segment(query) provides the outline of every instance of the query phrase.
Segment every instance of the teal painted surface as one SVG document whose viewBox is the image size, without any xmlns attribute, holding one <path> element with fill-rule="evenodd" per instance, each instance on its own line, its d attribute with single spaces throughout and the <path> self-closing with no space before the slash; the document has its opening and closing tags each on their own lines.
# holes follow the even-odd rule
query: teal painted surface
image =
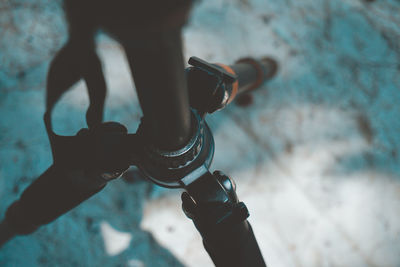
<svg viewBox="0 0 400 267">
<path fill-rule="evenodd" d="M 279 61 L 280 69 L 276 78 L 254 93 L 254 104 L 247 108 L 232 106 L 208 119 L 215 136 L 217 149 L 213 168 L 223 170 L 237 180 L 239 197 L 248 204 L 251 214 L 250 219 L 265 257 L 270 266 L 400 266 L 400 166 L 399 162 L 400 136 L 400 5 L 399 1 L 313 0 L 290 1 L 246 0 L 209 0 L 200 2 L 195 8 L 184 35 L 186 58 L 193 55 L 212 61 L 230 63 L 243 56 L 271 55 Z M 0 250 L 0 266 L 176 266 L 212 266 L 202 247 L 201 241 L 192 224 L 181 212 L 178 192 L 161 189 L 143 181 L 132 183 L 119 180 L 113 182 L 101 193 L 66 215 L 30 236 L 17 238 Z M 35 177 L 44 171 L 52 160 L 43 124 L 45 76 L 49 60 L 65 41 L 66 30 L 59 1 L 2 1 L 0 7 L 0 214 L 4 214 L 7 207 Z M 127 66 L 119 45 L 100 35 L 98 50 L 103 60 L 109 91 L 106 119 L 119 121 L 127 125 L 131 132 L 135 131 L 141 114 Z M 83 83 L 78 83 L 56 108 L 55 121 L 57 131 L 71 135 L 84 126 L 84 113 L 88 101 Z M 110 255 L 106 247 L 122 243 L 121 234 L 106 241 L 105 222 L 117 232 L 130 234 L 132 238 L 128 247 L 116 254 Z"/>
</svg>

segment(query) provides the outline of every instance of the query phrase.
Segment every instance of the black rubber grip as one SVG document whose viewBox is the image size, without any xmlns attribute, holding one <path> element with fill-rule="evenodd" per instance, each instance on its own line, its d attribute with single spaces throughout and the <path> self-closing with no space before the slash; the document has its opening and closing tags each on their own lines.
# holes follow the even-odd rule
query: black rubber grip
<svg viewBox="0 0 400 267">
<path fill-rule="evenodd" d="M 203 236 L 203 244 L 208 253 L 217 267 L 224 267 L 228 266 L 233 267 L 245 267 L 249 266 L 254 267 L 265 267 L 266 265 L 253 232 L 252 228 L 247 220 L 238 224 L 222 228 L 224 229 L 216 229 Z"/>
<path fill-rule="evenodd" d="M 78 205 L 105 187 L 107 181 L 98 176 L 93 176 L 79 170 L 66 170 L 52 165 L 24 191 L 20 198 L 9 207 L 6 213 L 6 221 L 16 234 L 28 234 L 33 232 L 40 226 L 51 222 Z"/>
</svg>

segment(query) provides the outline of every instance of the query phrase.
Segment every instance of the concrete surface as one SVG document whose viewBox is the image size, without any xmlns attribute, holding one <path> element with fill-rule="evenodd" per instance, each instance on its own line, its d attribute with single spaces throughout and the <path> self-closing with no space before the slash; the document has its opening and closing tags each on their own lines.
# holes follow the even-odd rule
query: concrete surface
<svg viewBox="0 0 400 267">
<path fill-rule="evenodd" d="M 209 117 L 208 121 L 215 135 L 216 151 L 213 169 L 219 169 L 234 177 L 238 185 L 238 195 L 248 206 L 251 214 L 250 219 L 264 256 L 269 266 L 400 266 L 400 169 L 399 165 L 400 131 L 400 2 L 395 0 L 368 1 L 356 0 L 290 0 L 280 1 L 258 0 L 210 0 L 200 2 L 195 8 L 184 36 L 186 58 L 193 55 L 215 62 L 231 63 L 242 56 L 271 55 L 279 61 L 280 71 L 275 79 L 254 93 L 253 104 L 245 109 L 234 105 Z M 30 236 L 16 238 L 0 250 L 0 266 L 213 266 L 204 250 L 199 235 L 181 210 L 179 192 L 162 189 L 140 179 L 136 171 L 132 170 L 130 177 L 113 182 L 102 192 L 61 218 Z M 24 1 L 0 1 L 0 214 L 4 214 L 7 207 L 52 161 L 42 119 L 44 108 L 44 81 L 49 60 L 65 40 L 65 29 L 59 1 L 40 0 Z M 141 115 L 127 65 L 119 46 L 107 37 L 99 36 L 99 52 L 103 60 L 109 88 L 106 119 L 123 122 L 133 132 Z M 57 106 L 55 122 L 58 132 L 73 134 L 84 125 L 84 111 L 88 101 L 82 81 Z"/>
</svg>

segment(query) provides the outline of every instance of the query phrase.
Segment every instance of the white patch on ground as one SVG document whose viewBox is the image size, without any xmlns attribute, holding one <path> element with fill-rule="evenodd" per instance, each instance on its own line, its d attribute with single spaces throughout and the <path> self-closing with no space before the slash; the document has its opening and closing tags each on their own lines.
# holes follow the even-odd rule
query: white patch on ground
<svg viewBox="0 0 400 267">
<path fill-rule="evenodd" d="M 207 118 L 216 140 L 216 152 L 212 168 L 224 171 L 236 180 L 240 199 L 245 202 L 250 211 L 250 220 L 263 254 L 269 266 L 353 266 L 400 266 L 400 108 L 400 2 L 395 0 L 374 1 L 352 0 L 329 1 L 301 0 L 270 1 L 264 0 L 213 0 L 199 2 L 193 10 L 191 19 L 184 32 L 185 57 L 196 56 L 214 62 L 231 63 L 243 56 L 272 56 L 278 60 L 280 67 L 277 77 L 254 93 L 254 102 L 249 108 L 240 108 L 234 105 Z M 31 235 L 14 239 L 0 250 L 0 266 L 209 266 L 213 265 L 203 247 L 200 235 L 182 212 L 179 192 L 153 187 L 141 180 L 131 183 L 118 180 L 111 183 L 100 193 L 69 213 Z M 49 61 L 65 39 L 66 28 L 61 14 L 60 1 L 40 0 L 0 2 L 0 153 L 0 214 L 4 214 L 8 205 L 18 197 L 27 186 L 51 164 L 51 154 L 43 123 L 45 77 Z M 100 37 L 98 49 L 105 71 L 109 92 L 107 101 L 106 120 L 115 120 L 127 125 L 130 132 L 136 131 L 141 112 L 121 47 L 108 38 Z M 84 83 L 79 83 L 60 102 L 54 115 L 57 132 L 74 134 L 84 125 L 84 113 L 88 102 Z M 111 256 L 103 238 L 104 227 L 109 233 L 123 233 L 123 242 L 111 242 L 115 246 Z"/>
<path fill-rule="evenodd" d="M 133 260 L 130 260 L 127 262 L 127 266 L 130 267 L 145 267 L 145 265 L 142 261 L 134 259 L 131 259 Z"/>
<path fill-rule="evenodd" d="M 113 256 L 117 255 L 121 253 L 128 248 L 130 243 L 132 239 L 132 235 L 129 233 L 125 232 L 121 232 L 115 229 L 109 224 L 108 223 L 104 221 L 100 223 L 100 228 L 101 232 L 104 242 L 105 249 L 108 255 Z"/>
</svg>

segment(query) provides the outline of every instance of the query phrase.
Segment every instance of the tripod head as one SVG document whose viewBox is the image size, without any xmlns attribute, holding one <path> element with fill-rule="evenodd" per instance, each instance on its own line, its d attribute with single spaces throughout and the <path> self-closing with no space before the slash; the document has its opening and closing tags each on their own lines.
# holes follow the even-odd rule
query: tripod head
<svg viewBox="0 0 400 267">
<path fill-rule="evenodd" d="M 206 114 L 222 109 L 232 102 L 236 95 L 244 92 L 243 88 L 249 84 L 239 84 L 237 75 L 233 68 L 238 68 L 237 64 L 232 67 L 221 64 L 212 64 L 196 57 L 189 58 L 190 67 L 186 69 L 186 75 L 189 92 L 189 100 L 191 108 L 191 119 L 190 140 L 182 147 L 173 151 L 160 149 L 148 138 L 147 117 L 142 118 L 137 134 L 128 134 L 125 126 L 115 122 L 104 123 L 88 129 L 82 129 L 75 137 L 59 136 L 53 132 L 51 124 L 51 110 L 46 112 L 45 119 L 46 128 L 51 142 L 55 164 L 73 166 L 85 169 L 94 169 L 96 165 L 102 167 L 97 171 L 103 176 L 116 178 L 117 174 L 121 174 L 131 165 L 136 165 L 147 177 L 158 185 L 171 188 L 186 187 L 209 170 L 214 152 L 214 142 L 212 134 L 205 120 Z M 263 71 L 259 75 L 266 77 L 265 73 L 273 70 L 270 65 L 258 63 Z M 241 72 L 239 77 L 243 80 L 246 73 Z M 247 70 L 251 70 L 254 66 L 247 64 Z M 258 70 L 254 68 L 253 72 Z"/>
</svg>

